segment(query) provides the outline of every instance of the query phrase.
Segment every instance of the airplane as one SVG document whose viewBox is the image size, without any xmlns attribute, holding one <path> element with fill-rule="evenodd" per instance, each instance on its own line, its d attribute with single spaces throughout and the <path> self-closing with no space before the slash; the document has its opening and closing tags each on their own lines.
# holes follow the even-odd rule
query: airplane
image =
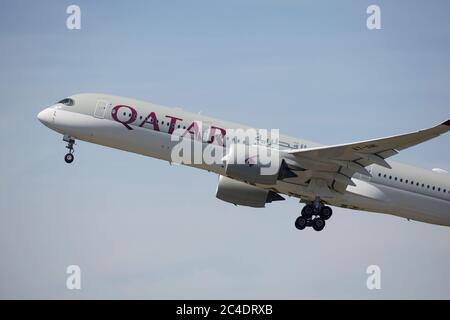
<svg viewBox="0 0 450 320">
<path fill-rule="evenodd" d="M 180 108 L 172 108 L 128 98 L 104 94 L 87 93 L 69 96 L 38 113 L 37 118 L 47 127 L 63 135 L 69 151 L 64 158 L 66 163 L 74 162 L 74 147 L 76 139 L 172 162 L 174 157 L 174 150 L 180 145 L 180 141 L 187 141 L 204 151 L 208 148 L 225 155 L 213 163 L 202 161 L 181 161 L 180 163 L 218 174 L 216 198 L 237 205 L 261 208 L 274 201 L 286 200 L 282 195 L 297 198 L 304 204 L 300 215 L 295 221 L 295 227 L 300 230 L 310 227 L 317 231 L 322 231 L 333 213 L 331 206 L 392 215 L 417 221 L 450 227 L 450 174 L 442 169 L 428 170 L 386 160 L 403 150 L 444 134 L 450 130 L 450 119 L 433 127 L 409 133 L 358 142 L 326 146 L 308 140 L 282 135 L 272 139 L 258 134 L 250 138 L 229 132 L 253 129 L 248 126 L 212 118 L 201 114 L 187 112 Z M 267 153 L 271 163 L 277 164 L 274 171 L 262 174 L 267 165 L 258 159 L 263 152 Z M 245 162 L 236 163 L 232 155 L 240 147 L 245 147 Z"/>
</svg>

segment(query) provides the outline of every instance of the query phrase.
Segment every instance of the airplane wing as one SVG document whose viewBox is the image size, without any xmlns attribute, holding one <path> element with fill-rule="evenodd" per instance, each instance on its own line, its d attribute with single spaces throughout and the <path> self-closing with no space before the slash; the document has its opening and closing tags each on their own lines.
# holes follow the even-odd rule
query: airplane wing
<svg viewBox="0 0 450 320">
<path fill-rule="evenodd" d="M 384 160 L 394 155 L 399 151 L 413 146 L 436 137 L 450 130 L 450 119 L 445 122 L 434 127 L 410 133 L 377 139 L 345 144 L 312 148 L 291 150 L 288 153 L 293 155 L 298 163 L 306 170 L 305 174 L 309 179 L 316 178 L 326 181 L 329 187 L 341 193 L 345 191 L 348 185 L 354 185 L 350 178 L 356 173 L 369 176 L 370 174 L 365 167 L 375 164 L 391 169 L 390 165 Z"/>
</svg>

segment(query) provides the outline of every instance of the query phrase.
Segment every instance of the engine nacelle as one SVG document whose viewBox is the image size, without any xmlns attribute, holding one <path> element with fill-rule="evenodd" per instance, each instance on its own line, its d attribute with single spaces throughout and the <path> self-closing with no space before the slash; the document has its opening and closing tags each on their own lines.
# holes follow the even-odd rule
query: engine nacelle
<svg viewBox="0 0 450 320">
<path fill-rule="evenodd" d="M 259 188 L 224 176 L 220 176 L 216 193 L 216 197 L 221 200 L 238 205 L 260 208 L 261 207 L 265 207 L 265 204 L 273 201 L 286 200 L 277 193 L 272 191 Z"/>
</svg>

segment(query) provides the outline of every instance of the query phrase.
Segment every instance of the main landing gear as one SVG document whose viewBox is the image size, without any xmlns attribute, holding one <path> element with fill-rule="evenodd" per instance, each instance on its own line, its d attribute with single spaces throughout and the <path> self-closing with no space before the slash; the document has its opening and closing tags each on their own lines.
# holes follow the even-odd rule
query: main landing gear
<svg viewBox="0 0 450 320">
<path fill-rule="evenodd" d="M 62 140 L 68 143 L 66 147 L 69 151 L 64 157 L 65 162 L 69 164 L 73 162 L 74 161 L 74 157 L 73 152 L 74 154 L 74 148 L 75 140 L 70 137 L 65 135 Z"/>
<path fill-rule="evenodd" d="M 306 205 L 302 208 L 301 216 L 296 219 L 295 223 L 296 229 L 302 230 L 308 227 L 312 227 L 316 231 L 321 231 L 325 226 L 325 221 L 329 219 L 332 215 L 332 210 L 331 208 L 320 203 L 320 199 L 317 198 L 314 202 Z"/>
</svg>

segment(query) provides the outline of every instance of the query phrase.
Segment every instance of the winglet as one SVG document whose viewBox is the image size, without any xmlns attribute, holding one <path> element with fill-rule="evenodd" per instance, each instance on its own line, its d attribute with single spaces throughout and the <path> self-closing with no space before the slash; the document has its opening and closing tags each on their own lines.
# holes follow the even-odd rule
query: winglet
<svg viewBox="0 0 450 320">
<path fill-rule="evenodd" d="M 445 122 L 441 124 L 443 125 L 450 126 L 450 119 Z"/>
</svg>

